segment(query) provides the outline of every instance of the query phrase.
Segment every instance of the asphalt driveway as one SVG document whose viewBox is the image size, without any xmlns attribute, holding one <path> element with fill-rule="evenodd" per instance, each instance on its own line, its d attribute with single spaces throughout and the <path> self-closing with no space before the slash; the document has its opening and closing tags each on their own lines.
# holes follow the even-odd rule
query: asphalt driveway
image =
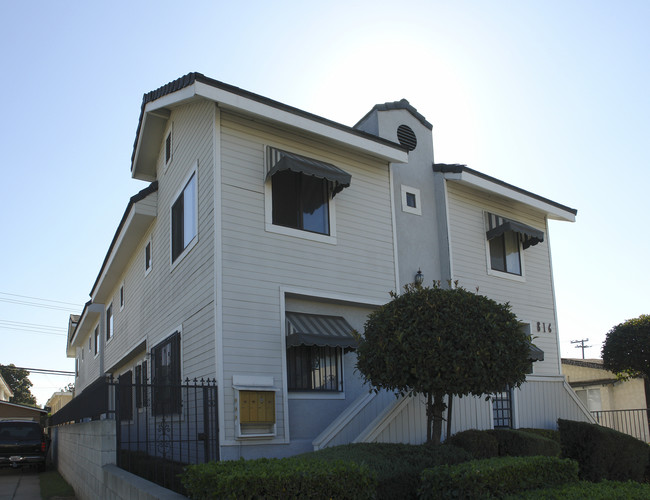
<svg viewBox="0 0 650 500">
<path fill-rule="evenodd" d="M 0 500 L 41 500 L 39 475 L 35 468 L 28 467 L 26 468 L 14 469 L 0 468 Z"/>
</svg>

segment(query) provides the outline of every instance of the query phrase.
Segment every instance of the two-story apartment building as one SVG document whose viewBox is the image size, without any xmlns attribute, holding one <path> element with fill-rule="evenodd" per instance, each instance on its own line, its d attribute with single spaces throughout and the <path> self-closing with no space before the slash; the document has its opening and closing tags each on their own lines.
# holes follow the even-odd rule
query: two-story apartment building
<svg viewBox="0 0 650 500">
<path fill-rule="evenodd" d="M 67 353 L 77 358 L 76 394 L 107 373 L 137 383 L 209 378 L 217 380 L 220 457 L 227 458 L 288 455 L 343 442 L 376 440 L 423 441 L 422 409 L 416 401 L 398 400 L 391 394 L 371 394 L 355 373 L 353 328 L 361 332 L 368 312 L 390 299 L 388 293 L 411 281 L 419 269 L 430 280 L 458 280 L 464 286 L 513 305 L 513 309 L 538 337 L 535 368 L 527 389 L 503 396 L 494 403 L 466 397 L 455 420 L 455 429 L 501 425 L 553 427 L 557 418 L 585 418 L 584 409 L 561 380 L 547 223 L 548 219 L 574 220 L 575 211 L 461 166 L 434 165 L 430 123 L 405 101 L 377 106 L 352 128 L 193 73 L 144 96 L 132 157 L 131 176 L 152 183 L 130 199 L 77 325 L 70 328 Z M 180 394 L 172 392 L 158 397 L 172 407 L 183 405 Z M 143 412 L 153 411 L 135 392 L 135 405 Z"/>
</svg>

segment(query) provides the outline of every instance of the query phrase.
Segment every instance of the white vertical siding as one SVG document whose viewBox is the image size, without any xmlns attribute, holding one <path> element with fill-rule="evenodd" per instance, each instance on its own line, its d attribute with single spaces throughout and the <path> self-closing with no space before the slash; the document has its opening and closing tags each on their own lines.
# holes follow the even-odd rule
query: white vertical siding
<svg viewBox="0 0 650 500">
<path fill-rule="evenodd" d="M 513 311 L 521 321 L 530 322 L 535 345 L 544 351 L 545 361 L 534 363 L 534 374 L 539 375 L 559 375 L 557 336 L 557 321 L 554 306 L 548 239 L 521 252 L 524 269 L 524 282 L 488 274 L 484 211 L 486 211 L 518 221 L 547 232 L 546 221 L 543 215 L 522 204 L 516 204 L 503 198 L 498 198 L 454 182 L 448 182 L 449 228 L 453 261 L 452 278 L 469 290 L 479 288 L 479 292 L 499 302 L 510 302 Z M 537 332 L 537 322 L 551 326 L 551 332 L 545 331 L 543 327 Z"/>
<path fill-rule="evenodd" d="M 321 294 L 346 294 L 367 298 L 370 303 L 386 299 L 395 282 L 388 166 L 377 161 L 289 131 L 275 128 L 221 111 L 222 235 L 223 281 L 223 381 L 225 432 L 226 441 L 232 443 L 235 434 L 234 399 L 231 376 L 239 374 L 272 376 L 279 401 L 284 401 L 284 373 L 281 330 L 280 286 L 298 287 Z M 334 164 L 352 175 L 351 186 L 334 197 L 337 243 L 333 245 L 265 231 L 264 149 L 266 144 Z M 284 433 L 285 424 L 284 405 L 277 404 L 277 442 L 288 438 Z"/>
</svg>

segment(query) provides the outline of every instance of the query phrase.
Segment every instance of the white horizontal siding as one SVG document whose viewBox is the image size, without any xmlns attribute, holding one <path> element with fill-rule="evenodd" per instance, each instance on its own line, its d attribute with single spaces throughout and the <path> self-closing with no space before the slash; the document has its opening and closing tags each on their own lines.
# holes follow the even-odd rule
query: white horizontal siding
<svg viewBox="0 0 650 500">
<path fill-rule="evenodd" d="M 314 294 L 353 295 L 366 298 L 370 301 L 386 300 L 395 283 L 388 166 L 363 155 L 341 150 L 320 140 L 296 134 L 288 129 L 276 128 L 222 111 L 220 135 L 222 237 L 221 242 L 223 302 L 223 344 L 225 439 L 232 440 L 235 434 L 234 425 L 232 377 L 239 374 L 272 376 L 278 399 L 283 400 L 284 373 L 280 313 L 280 286 L 312 290 Z M 352 175 L 351 185 L 334 198 L 337 244 L 333 245 L 265 231 L 265 178 L 264 149 L 267 144 L 337 165 Z M 279 405 L 277 416 L 277 440 L 284 439 L 285 418 L 283 405 Z"/>
<path fill-rule="evenodd" d="M 509 302 L 513 311 L 521 321 L 530 322 L 535 344 L 544 351 L 545 361 L 534 363 L 534 373 L 541 375 L 555 375 L 559 373 L 557 337 L 557 322 L 554 306 L 548 237 L 544 241 L 521 252 L 524 269 L 524 282 L 488 274 L 484 211 L 491 212 L 523 223 L 547 232 L 546 221 L 543 215 L 524 205 L 488 195 L 482 192 L 454 182 L 447 182 L 449 217 L 449 228 L 453 267 L 452 271 L 453 279 L 458 280 L 460 285 L 472 291 L 478 287 L 480 293 L 502 303 Z M 536 331 L 537 322 L 551 326 L 551 332 Z"/>
<path fill-rule="evenodd" d="M 118 365 L 124 356 L 145 339 L 148 351 L 180 327 L 181 333 L 182 378 L 214 378 L 216 374 L 214 355 L 214 259 L 213 146 L 213 103 L 195 103 L 175 109 L 171 115 L 168 128 L 173 124 L 173 156 L 169 166 L 164 166 L 162 143 L 158 164 L 157 217 L 134 253 L 122 276 L 125 289 L 125 308 L 120 312 L 119 301 L 119 283 L 112 293 L 115 331 L 114 337 L 105 348 L 105 369 Z M 198 243 L 174 266 L 170 263 L 170 208 L 197 162 L 198 210 Z M 151 238 L 152 245 L 152 269 L 145 277 L 144 248 Z M 139 203 L 150 203 L 147 198 Z"/>
</svg>

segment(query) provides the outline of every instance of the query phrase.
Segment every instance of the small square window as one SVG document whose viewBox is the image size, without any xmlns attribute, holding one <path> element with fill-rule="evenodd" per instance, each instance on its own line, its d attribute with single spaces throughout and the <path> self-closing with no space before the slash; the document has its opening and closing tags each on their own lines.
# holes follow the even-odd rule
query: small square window
<svg viewBox="0 0 650 500">
<path fill-rule="evenodd" d="M 403 185 L 401 187 L 401 191 L 402 211 L 408 213 L 418 215 L 422 215 L 421 204 L 420 191 L 419 189 Z"/>
</svg>

